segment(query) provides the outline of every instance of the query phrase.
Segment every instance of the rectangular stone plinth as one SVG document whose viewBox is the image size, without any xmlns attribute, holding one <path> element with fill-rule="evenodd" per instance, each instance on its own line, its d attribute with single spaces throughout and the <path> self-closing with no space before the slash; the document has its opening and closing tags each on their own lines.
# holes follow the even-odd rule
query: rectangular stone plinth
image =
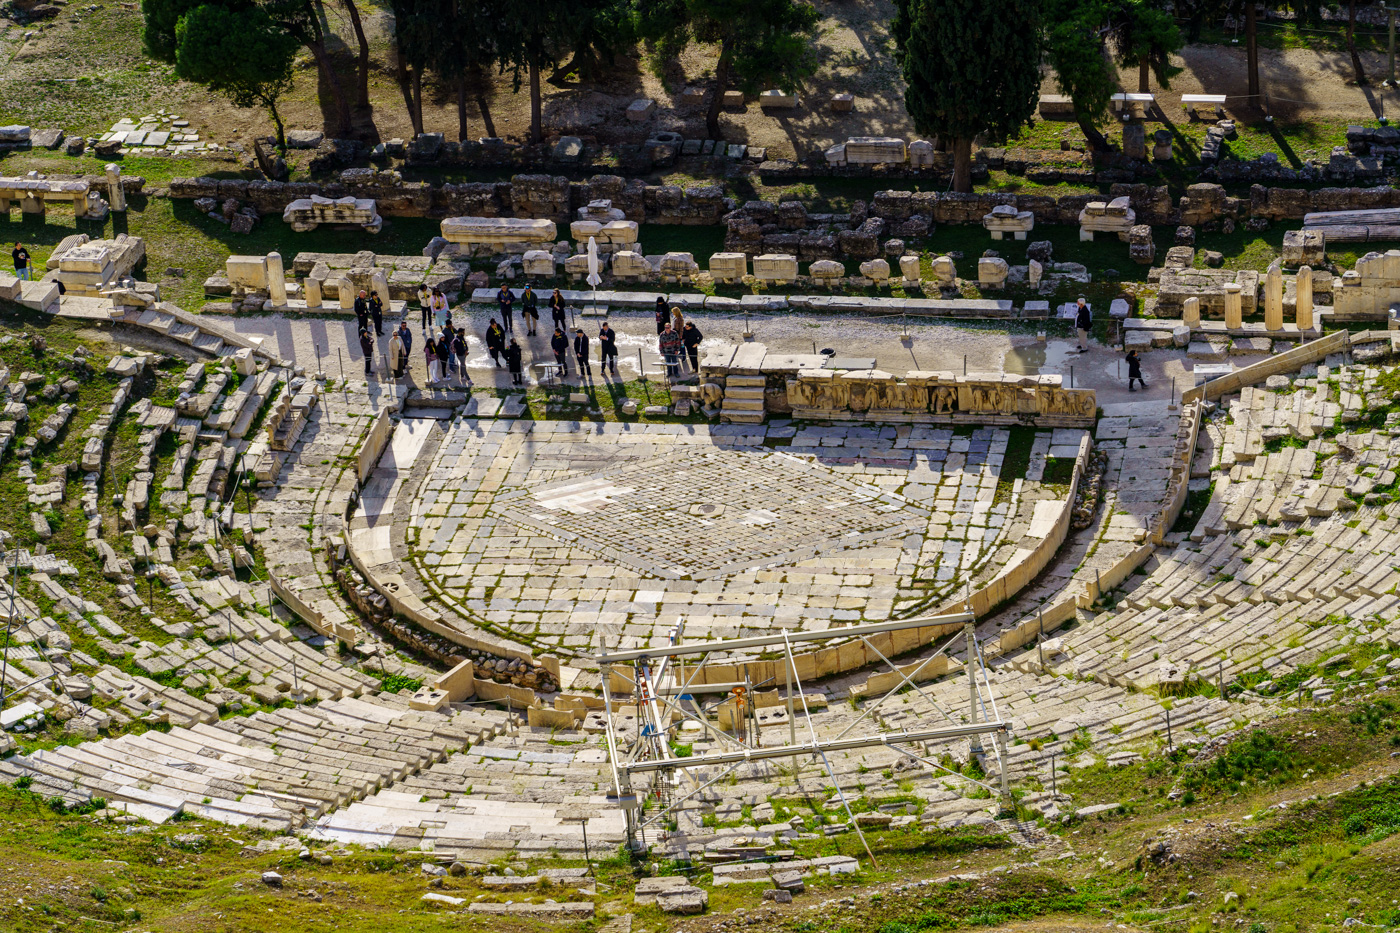
<svg viewBox="0 0 1400 933">
<path fill-rule="evenodd" d="M 471 247 L 497 247 L 509 252 L 511 247 L 520 245 L 526 248 L 537 248 L 544 244 L 551 244 L 557 239 L 557 228 L 553 221 L 541 219 L 466 217 L 445 218 L 441 223 L 442 236 L 451 243 Z"/>
</svg>

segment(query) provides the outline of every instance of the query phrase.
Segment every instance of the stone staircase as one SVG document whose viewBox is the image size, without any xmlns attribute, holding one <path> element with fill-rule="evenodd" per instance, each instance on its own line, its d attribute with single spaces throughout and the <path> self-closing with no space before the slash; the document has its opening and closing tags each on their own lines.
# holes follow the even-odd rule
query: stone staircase
<svg viewBox="0 0 1400 933">
<path fill-rule="evenodd" d="M 762 423 L 765 418 L 765 408 L 764 397 L 766 381 L 765 377 L 760 375 L 731 375 L 726 378 L 724 395 L 721 404 L 721 421 L 728 423 L 746 423 L 755 424 Z"/>
</svg>

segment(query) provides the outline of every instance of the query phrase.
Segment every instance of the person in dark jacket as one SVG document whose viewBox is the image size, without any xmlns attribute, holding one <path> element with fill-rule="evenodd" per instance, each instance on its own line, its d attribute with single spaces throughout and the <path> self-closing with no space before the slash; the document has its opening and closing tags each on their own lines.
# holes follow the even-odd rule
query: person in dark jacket
<svg viewBox="0 0 1400 933">
<path fill-rule="evenodd" d="M 369 306 L 365 291 L 361 290 L 355 300 L 353 306 L 357 321 L 357 329 L 362 330 L 368 329 L 369 321 Z"/>
<path fill-rule="evenodd" d="M 474 383 L 468 374 L 467 367 L 468 344 L 464 328 L 457 328 L 451 344 L 452 351 L 456 358 L 459 371 L 465 386 L 472 387 Z"/>
<path fill-rule="evenodd" d="M 508 367 L 511 374 L 513 385 L 523 385 L 522 366 L 522 351 L 518 342 L 512 337 L 505 351 L 505 355 Z"/>
<path fill-rule="evenodd" d="M 537 297 L 528 283 L 521 296 L 522 304 L 522 317 L 527 328 L 527 336 L 536 336 L 539 315 Z"/>
<path fill-rule="evenodd" d="M 560 328 L 556 327 L 550 341 L 551 348 L 560 367 L 561 377 L 567 377 L 567 352 L 569 344 L 568 340 Z"/>
<path fill-rule="evenodd" d="M 591 365 L 589 359 L 589 339 L 582 328 L 578 328 L 574 337 L 573 346 L 578 363 L 581 375 L 585 375 L 591 378 Z"/>
<path fill-rule="evenodd" d="M 450 338 L 445 333 L 435 341 L 435 351 L 438 363 L 438 371 L 441 382 L 450 384 L 454 362 L 451 350 Z"/>
<path fill-rule="evenodd" d="M 559 289 L 555 288 L 549 300 L 549 305 L 551 312 L 554 326 L 562 329 L 565 325 L 566 315 L 566 302 Z"/>
<path fill-rule="evenodd" d="M 497 295 L 497 300 L 500 311 L 502 325 L 505 332 L 513 334 L 513 305 L 514 297 L 508 286 L 503 283 Z"/>
<path fill-rule="evenodd" d="M 368 296 L 368 309 L 374 324 L 377 337 L 383 335 L 383 305 L 382 301 L 377 293 Z"/>
<path fill-rule="evenodd" d="M 505 333 L 498 321 L 492 320 L 485 334 L 485 341 L 488 352 L 498 369 L 501 365 L 500 355 L 506 348 Z"/>
<path fill-rule="evenodd" d="M 656 330 L 658 337 L 664 332 L 666 328 L 671 322 L 671 316 L 669 311 L 666 306 L 664 297 L 658 296 L 656 300 L 654 311 Z"/>
<path fill-rule="evenodd" d="M 1091 311 L 1084 297 L 1081 296 L 1077 301 L 1077 306 L 1075 312 L 1075 325 L 1077 333 L 1080 353 L 1088 352 L 1089 348 L 1088 339 L 1092 321 Z"/>
<path fill-rule="evenodd" d="M 372 374 L 373 357 L 375 349 L 375 344 L 373 339 L 370 335 L 368 329 L 362 327 L 359 331 L 359 341 L 365 362 L 365 373 L 367 376 Z"/>
<path fill-rule="evenodd" d="M 411 330 L 406 320 L 400 322 L 398 332 L 403 342 L 405 354 L 408 354 L 411 350 L 413 340 Z"/>
<path fill-rule="evenodd" d="M 603 321 L 599 333 L 600 357 L 600 368 L 605 374 L 610 368 L 612 375 L 617 376 L 617 351 L 616 334 L 607 321 Z"/>
<path fill-rule="evenodd" d="M 691 372 L 698 372 L 698 348 L 704 336 L 692 321 L 686 321 L 681 331 L 682 343 L 689 358 Z"/>
<path fill-rule="evenodd" d="M 1133 384 L 1135 380 L 1141 384 L 1142 388 L 1146 389 L 1147 385 L 1142 377 L 1140 356 L 1136 350 L 1130 350 L 1126 357 L 1128 365 L 1129 387 L 1130 392 L 1136 391 Z"/>
</svg>

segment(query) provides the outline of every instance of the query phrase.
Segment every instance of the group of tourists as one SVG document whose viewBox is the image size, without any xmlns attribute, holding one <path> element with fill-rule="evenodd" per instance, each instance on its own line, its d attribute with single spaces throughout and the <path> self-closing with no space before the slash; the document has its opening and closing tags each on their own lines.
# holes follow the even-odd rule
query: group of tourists
<svg viewBox="0 0 1400 933">
<path fill-rule="evenodd" d="M 470 344 L 464 327 L 454 326 L 449 301 L 440 289 L 423 284 L 417 292 L 428 386 L 474 385 L 466 369 Z M 539 297 L 529 284 L 517 295 L 504 283 L 496 294 L 498 313 L 490 322 L 484 334 L 485 347 L 495 365 L 509 370 L 514 385 L 524 385 L 524 349 L 516 335 L 514 309 L 518 299 L 526 338 L 539 336 Z M 668 379 L 680 379 L 684 367 L 698 373 L 702 333 L 693 321 L 685 321 L 679 308 L 669 307 L 659 295 L 654 309 L 658 351 L 664 361 Z M 552 331 L 546 332 L 559 377 L 568 378 L 571 367 L 580 378 L 592 379 L 591 352 L 595 340 L 581 327 L 568 328 L 568 304 L 557 287 L 545 302 L 552 319 Z M 379 338 L 384 336 L 385 305 L 380 295 L 361 290 L 354 301 L 359 343 L 364 355 L 366 375 L 372 375 Z M 390 331 L 386 352 L 389 368 L 394 379 L 403 379 L 408 372 L 415 336 L 406 320 Z M 596 334 L 601 374 L 617 376 L 618 335 L 605 319 Z"/>
</svg>

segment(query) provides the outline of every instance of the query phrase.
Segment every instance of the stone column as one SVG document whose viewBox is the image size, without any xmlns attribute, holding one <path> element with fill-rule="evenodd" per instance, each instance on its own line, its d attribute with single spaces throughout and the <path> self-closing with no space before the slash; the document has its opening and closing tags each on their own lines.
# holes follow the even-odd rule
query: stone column
<svg viewBox="0 0 1400 933">
<path fill-rule="evenodd" d="M 342 275 L 339 279 L 338 286 L 339 306 L 341 310 L 353 311 L 357 292 L 350 278 Z"/>
<path fill-rule="evenodd" d="M 378 295 L 381 301 L 385 315 L 390 314 L 391 302 L 386 273 L 380 269 L 371 274 L 371 288 L 374 294 Z"/>
<path fill-rule="evenodd" d="M 116 211 L 124 211 L 128 208 L 122 183 L 120 167 L 114 163 L 110 163 L 105 166 L 105 173 L 108 186 L 108 198 L 111 210 Z"/>
<path fill-rule="evenodd" d="M 322 283 L 320 279 L 308 277 L 305 281 L 304 286 L 304 291 L 305 303 L 308 309 L 313 308 L 321 308 L 323 299 L 322 294 Z"/>
<path fill-rule="evenodd" d="M 1227 283 L 1223 286 L 1225 294 L 1225 325 L 1228 330 L 1236 330 L 1242 327 L 1242 313 L 1241 286 L 1237 283 Z"/>
<path fill-rule="evenodd" d="M 269 294 L 271 302 L 274 307 L 285 307 L 287 303 L 287 294 L 285 276 L 282 259 L 279 253 L 274 251 L 267 255 L 267 273 Z"/>
<path fill-rule="evenodd" d="M 85 194 L 83 195 L 75 195 L 73 202 L 75 218 L 80 219 L 84 218 L 87 213 L 87 199 Z"/>
<path fill-rule="evenodd" d="M 1192 297 L 1186 299 L 1183 303 L 1182 320 L 1183 324 L 1192 328 L 1197 328 L 1200 324 L 1200 303 L 1199 298 Z"/>
<path fill-rule="evenodd" d="M 1298 270 L 1296 281 L 1296 324 L 1300 330 L 1309 330 L 1313 328 L 1313 279 L 1311 266 L 1303 265 Z"/>
<path fill-rule="evenodd" d="M 1281 331 L 1283 326 L 1283 277 L 1280 259 L 1275 259 L 1268 268 L 1265 279 L 1265 326 L 1267 331 L 1274 332 Z"/>
</svg>

